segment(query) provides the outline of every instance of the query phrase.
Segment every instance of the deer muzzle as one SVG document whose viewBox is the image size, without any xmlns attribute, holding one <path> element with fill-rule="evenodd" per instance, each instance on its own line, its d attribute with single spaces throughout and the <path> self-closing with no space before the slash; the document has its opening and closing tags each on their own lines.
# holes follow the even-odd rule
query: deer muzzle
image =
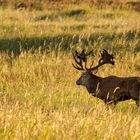
<svg viewBox="0 0 140 140">
<path fill-rule="evenodd" d="M 81 85 L 81 81 L 79 80 L 77 80 L 76 83 L 77 85 Z"/>
</svg>

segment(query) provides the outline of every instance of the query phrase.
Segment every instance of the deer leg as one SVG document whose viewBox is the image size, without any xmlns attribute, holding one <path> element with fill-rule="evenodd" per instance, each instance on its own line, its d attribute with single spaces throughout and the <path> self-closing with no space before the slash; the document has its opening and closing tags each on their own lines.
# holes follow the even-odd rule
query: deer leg
<svg viewBox="0 0 140 140">
<path fill-rule="evenodd" d="M 132 99 L 136 101 L 135 102 L 137 107 L 138 108 L 140 104 L 139 101 L 139 92 L 138 92 L 135 90 L 131 90 L 130 94 Z"/>
<path fill-rule="evenodd" d="M 139 107 L 140 103 L 139 104 L 139 99 L 138 99 L 136 100 L 135 100 L 137 108 Z"/>
</svg>

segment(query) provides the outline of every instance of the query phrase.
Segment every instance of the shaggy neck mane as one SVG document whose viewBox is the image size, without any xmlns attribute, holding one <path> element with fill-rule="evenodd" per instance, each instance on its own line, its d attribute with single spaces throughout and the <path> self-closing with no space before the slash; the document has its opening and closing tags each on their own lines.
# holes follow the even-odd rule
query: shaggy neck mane
<svg viewBox="0 0 140 140">
<path fill-rule="evenodd" d="M 89 82 L 86 87 L 89 93 L 97 94 L 96 93 L 97 87 L 100 82 L 102 78 L 98 76 L 91 74 L 91 79 L 90 77 Z"/>
</svg>

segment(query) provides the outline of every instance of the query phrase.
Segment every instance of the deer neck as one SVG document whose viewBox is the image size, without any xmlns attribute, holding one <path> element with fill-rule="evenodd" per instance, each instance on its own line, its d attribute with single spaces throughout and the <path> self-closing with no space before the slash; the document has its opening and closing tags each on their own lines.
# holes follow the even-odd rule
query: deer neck
<svg viewBox="0 0 140 140">
<path fill-rule="evenodd" d="M 100 80 L 101 82 L 102 78 L 95 75 L 92 75 L 94 76 L 90 78 L 88 83 L 86 87 L 89 93 L 90 93 L 94 96 L 98 95 L 95 93 L 97 92 L 100 85 Z"/>
</svg>

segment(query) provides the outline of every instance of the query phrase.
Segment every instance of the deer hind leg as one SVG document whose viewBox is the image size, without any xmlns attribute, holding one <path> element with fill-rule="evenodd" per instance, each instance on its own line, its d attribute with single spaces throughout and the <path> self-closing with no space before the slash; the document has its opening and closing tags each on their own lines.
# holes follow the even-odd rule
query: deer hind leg
<svg viewBox="0 0 140 140">
<path fill-rule="evenodd" d="M 137 108 L 139 107 L 140 103 L 139 104 L 139 99 L 138 99 L 136 100 L 135 100 Z"/>
<path fill-rule="evenodd" d="M 135 99 L 137 107 L 139 107 L 140 105 L 140 93 L 139 91 L 138 98 L 136 101 Z"/>
</svg>

